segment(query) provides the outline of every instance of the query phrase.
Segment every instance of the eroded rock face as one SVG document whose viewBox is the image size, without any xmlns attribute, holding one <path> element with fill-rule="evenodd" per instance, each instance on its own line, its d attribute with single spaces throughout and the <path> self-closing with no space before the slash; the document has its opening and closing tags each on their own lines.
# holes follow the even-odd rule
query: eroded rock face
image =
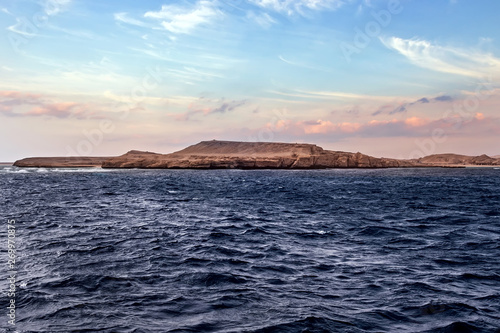
<svg viewBox="0 0 500 333">
<path fill-rule="evenodd" d="M 422 166 L 415 162 L 376 158 L 359 153 L 329 151 L 312 144 L 267 143 L 218 141 L 201 142 L 174 153 L 165 155 L 143 152 L 131 151 L 124 155 L 107 160 L 103 164 L 103 168 L 181 168 L 204 169 L 225 169 L 229 168 L 250 169 L 300 169 L 323 168 L 377 168 Z"/>
</svg>

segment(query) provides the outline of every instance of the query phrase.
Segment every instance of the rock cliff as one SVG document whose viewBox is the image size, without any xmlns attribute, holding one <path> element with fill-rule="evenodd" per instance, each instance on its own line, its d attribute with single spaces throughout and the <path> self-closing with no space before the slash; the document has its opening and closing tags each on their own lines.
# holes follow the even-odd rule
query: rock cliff
<svg viewBox="0 0 500 333">
<path fill-rule="evenodd" d="M 229 168 L 252 169 L 277 168 L 282 169 L 344 168 L 378 168 L 423 166 L 419 163 L 393 159 L 377 158 L 359 153 L 353 153 L 325 150 L 317 145 L 309 144 L 237 142 L 212 140 L 214 141 L 204 141 L 171 154 L 158 154 L 146 152 L 131 151 L 121 156 L 108 159 L 102 164 L 102 168 L 181 168 L 204 169 L 222 169 Z"/>
</svg>

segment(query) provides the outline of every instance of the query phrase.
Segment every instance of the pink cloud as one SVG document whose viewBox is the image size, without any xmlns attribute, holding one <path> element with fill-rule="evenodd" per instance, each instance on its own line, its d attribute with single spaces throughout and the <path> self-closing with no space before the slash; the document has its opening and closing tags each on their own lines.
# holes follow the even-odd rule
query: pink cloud
<svg viewBox="0 0 500 333">
<path fill-rule="evenodd" d="M 0 97 L 4 98 L 8 98 L 10 99 L 23 101 L 24 100 L 38 100 L 42 97 L 40 94 L 36 94 L 26 93 L 15 91 L 0 91 Z"/>
<path fill-rule="evenodd" d="M 478 120 L 483 120 L 485 117 L 483 113 L 476 113 L 475 118 Z"/>
<path fill-rule="evenodd" d="M 57 118 L 66 118 L 70 116 L 72 109 L 78 105 L 77 103 L 69 102 L 64 102 L 60 103 L 54 103 L 36 107 L 29 112 L 23 114 L 29 116 L 53 116 Z"/>
<path fill-rule="evenodd" d="M 428 122 L 428 120 L 426 119 L 421 118 L 417 117 L 412 117 L 405 120 L 404 121 L 405 124 L 412 127 L 418 127 L 426 125 Z"/>
<path fill-rule="evenodd" d="M 26 93 L 15 91 L 0 91 L 0 112 L 7 115 L 11 115 L 15 116 L 13 111 L 14 107 L 25 105 L 39 105 L 43 103 L 41 95 L 37 94 Z"/>
<path fill-rule="evenodd" d="M 87 105 L 74 102 L 55 102 L 49 97 L 38 94 L 28 93 L 16 91 L 0 91 L 0 114 L 12 117 L 29 117 L 46 116 L 58 118 L 68 118 L 72 117 L 77 118 L 87 118 L 91 117 L 98 118 L 100 117 L 94 116 L 94 112 L 90 112 Z M 30 107 L 29 111 L 26 111 L 26 107 Z"/>
<path fill-rule="evenodd" d="M 330 120 L 298 121 L 289 121 L 285 123 L 280 123 L 279 127 L 275 126 L 271 128 L 268 123 L 265 128 L 273 130 L 287 137 L 303 137 L 304 140 L 333 140 L 352 137 L 378 138 L 399 137 L 426 137 L 436 129 L 441 129 L 450 135 L 459 136 L 466 133 L 498 133 L 500 130 L 500 118 L 490 118 L 486 117 L 479 113 L 469 119 L 462 119 L 450 118 L 435 120 L 430 120 L 426 118 L 416 117 L 412 117 L 400 120 L 396 119 L 388 120 L 372 120 L 365 123 L 351 122 L 340 122 L 336 123 Z"/>
</svg>

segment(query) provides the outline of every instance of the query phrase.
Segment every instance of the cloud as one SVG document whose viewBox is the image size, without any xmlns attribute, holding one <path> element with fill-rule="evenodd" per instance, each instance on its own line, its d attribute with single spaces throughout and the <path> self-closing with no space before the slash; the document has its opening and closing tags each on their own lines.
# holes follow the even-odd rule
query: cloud
<svg viewBox="0 0 500 333">
<path fill-rule="evenodd" d="M 215 101 L 209 100 L 202 97 L 196 103 L 191 103 L 188 107 L 189 111 L 181 114 L 173 115 L 174 118 L 179 121 L 186 121 L 190 120 L 193 116 L 201 114 L 205 116 L 216 114 L 222 114 L 234 111 L 238 108 L 248 104 L 248 100 L 237 100 L 225 101 L 224 99 Z"/>
<path fill-rule="evenodd" d="M 61 103 L 55 103 L 47 104 L 33 108 L 32 110 L 22 115 L 26 116 L 50 116 L 58 118 L 67 118 L 72 115 L 72 110 L 79 104 L 71 102 L 63 102 Z"/>
<path fill-rule="evenodd" d="M 29 22 L 25 17 L 21 17 L 21 18 L 16 17 L 16 23 L 12 25 L 7 27 L 7 30 L 12 32 L 18 34 L 22 35 L 26 37 L 31 38 L 35 36 L 38 29 Z"/>
<path fill-rule="evenodd" d="M 277 23 L 277 21 L 267 13 L 261 13 L 257 14 L 252 11 L 251 11 L 247 13 L 247 19 L 259 25 L 263 28 L 267 29 L 271 27 L 272 25 Z"/>
<path fill-rule="evenodd" d="M 5 106 L 11 107 L 15 106 L 28 104 L 31 105 L 37 105 L 42 103 L 41 95 L 37 94 L 26 93 L 14 91 L 0 91 L 0 105 Z"/>
<path fill-rule="evenodd" d="M 400 113 L 405 112 L 407 111 L 407 107 L 406 109 L 407 103 L 406 105 L 402 105 L 398 107 L 389 113 L 390 114 Z"/>
<path fill-rule="evenodd" d="M 132 25 L 143 27 L 148 27 L 148 25 L 146 23 L 136 19 L 129 17 L 127 13 L 123 12 L 119 12 L 121 13 L 115 13 L 114 15 L 114 19 L 117 21 Z"/>
<path fill-rule="evenodd" d="M 343 123 L 334 123 L 330 121 L 323 121 L 322 119 L 312 122 L 299 122 L 298 125 L 302 126 L 305 134 L 336 132 L 348 133 L 352 133 L 358 131 L 361 126 L 359 123 L 341 122 Z"/>
<path fill-rule="evenodd" d="M 211 110 L 208 114 L 215 113 L 223 113 L 230 112 L 241 106 L 245 105 L 248 102 L 245 100 L 239 100 L 241 101 L 235 100 L 231 100 L 233 101 L 221 103 L 223 104 L 216 108 Z"/>
<path fill-rule="evenodd" d="M 5 13 L 9 15 L 14 15 L 6 8 L 1 8 L 0 10 Z"/>
<path fill-rule="evenodd" d="M 250 2 L 260 7 L 282 13 L 289 15 L 299 14 L 304 15 L 309 9 L 309 11 L 313 10 L 317 11 L 322 10 L 334 10 L 338 8 L 344 4 L 344 1 L 340 0 L 250 0 Z"/>
<path fill-rule="evenodd" d="M 71 117 L 80 119 L 92 116 L 92 112 L 89 111 L 87 106 L 83 104 L 72 102 L 55 102 L 41 95 L 14 91 L 0 91 L 0 114 L 11 117 L 33 117 L 46 116 L 58 118 L 69 118 Z"/>
<path fill-rule="evenodd" d="M 456 100 L 453 97 L 445 95 L 441 96 L 439 96 L 434 98 L 433 100 L 443 102 Z"/>
<path fill-rule="evenodd" d="M 89 31 L 79 30 L 68 29 L 64 28 L 51 24 L 49 24 L 48 27 L 53 30 L 62 32 L 72 36 L 78 37 L 80 38 L 93 39 L 93 40 L 98 38 L 98 36 L 93 33 Z"/>
<path fill-rule="evenodd" d="M 368 95 L 362 94 L 350 93 L 334 91 L 310 91 L 298 90 L 294 90 L 291 92 L 269 91 L 272 93 L 280 95 L 296 97 L 310 99 L 322 99 L 345 100 L 360 99 L 358 100 L 382 101 L 382 102 L 395 99 L 393 98 L 395 97 L 385 96 Z M 286 62 L 286 60 L 282 59 L 281 60 Z"/>
<path fill-rule="evenodd" d="M 405 136 L 409 137 L 428 134 L 427 132 L 430 121 L 426 119 L 417 117 L 413 117 L 405 120 L 389 120 L 383 121 L 373 120 L 366 123 L 354 122 L 334 122 L 329 120 L 297 121 L 288 121 L 282 130 L 286 134 L 291 134 L 294 136 L 308 135 L 309 136 L 320 136 L 324 138 L 328 138 L 365 137 L 392 137 Z"/>
<path fill-rule="evenodd" d="M 201 0 L 192 6 L 187 8 L 176 5 L 163 5 L 159 11 L 150 11 L 145 13 L 144 17 L 158 20 L 163 28 L 173 33 L 185 34 L 189 34 L 199 26 L 210 24 L 213 20 L 222 15 L 220 11 L 216 7 L 216 3 L 211 1 Z"/>
<path fill-rule="evenodd" d="M 420 117 L 411 117 L 400 120 L 395 119 L 389 120 L 372 120 L 364 123 L 356 122 L 336 122 L 329 120 L 317 120 L 287 121 L 280 129 L 281 135 L 288 137 L 301 137 L 305 140 L 322 140 L 326 141 L 337 140 L 356 137 L 361 138 L 392 138 L 397 137 L 408 138 L 427 137 L 437 129 L 441 130 L 448 136 L 462 136 L 484 134 L 489 134 L 493 135 L 500 134 L 500 118 L 496 117 L 488 117 L 481 113 L 476 113 L 469 119 L 457 119 L 453 116 L 436 120 Z"/>
<path fill-rule="evenodd" d="M 454 47 L 435 45 L 428 41 L 415 39 L 404 39 L 396 37 L 379 38 L 387 48 L 395 50 L 404 56 L 412 63 L 417 66 L 439 72 L 477 78 L 487 77 L 488 75 L 500 76 L 500 59 L 493 56 L 492 54 L 470 49 L 462 49 Z"/>
<path fill-rule="evenodd" d="M 427 104 L 441 102 L 451 102 L 457 100 L 454 97 L 446 95 L 443 95 L 432 98 L 424 97 L 419 99 L 413 102 L 404 103 L 395 107 L 389 104 L 384 105 L 371 114 L 374 116 L 387 113 L 391 115 L 406 112 L 411 107 L 415 105 L 422 104 Z"/>
</svg>

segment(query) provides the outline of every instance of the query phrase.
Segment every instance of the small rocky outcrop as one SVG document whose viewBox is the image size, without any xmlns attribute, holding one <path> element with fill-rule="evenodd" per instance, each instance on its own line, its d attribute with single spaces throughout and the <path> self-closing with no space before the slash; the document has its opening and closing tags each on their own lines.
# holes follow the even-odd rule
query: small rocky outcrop
<svg viewBox="0 0 500 333">
<path fill-rule="evenodd" d="M 35 167 L 58 168 L 63 168 L 92 167 L 101 167 L 104 161 L 108 160 L 111 157 L 33 157 L 31 158 L 27 158 L 16 161 L 13 165 L 19 167 Z"/>
</svg>

